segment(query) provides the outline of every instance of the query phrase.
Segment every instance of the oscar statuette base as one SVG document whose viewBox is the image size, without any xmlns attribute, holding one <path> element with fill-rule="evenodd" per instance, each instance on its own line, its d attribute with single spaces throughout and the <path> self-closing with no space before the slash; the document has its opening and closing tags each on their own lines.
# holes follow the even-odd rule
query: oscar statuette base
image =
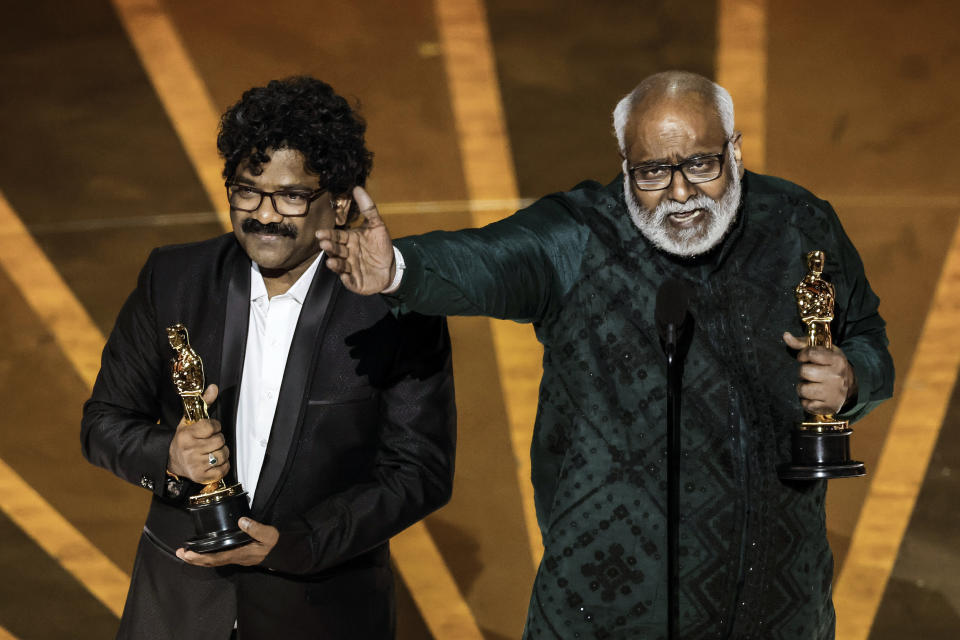
<svg viewBox="0 0 960 640">
<path fill-rule="evenodd" d="M 806 422 L 792 432 L 792 462 L 778 466 L 778 476 L 784 480 L 807 480 L 857 477 L 865 475 L 865 465 L 861 462 L 850 459 L 849 437 L 854 432 L 843 421 L 832 423 L 822 423 Z"/>
<path fill-rule="evenodd" d="M 221 551 L 244 545 L 252 541 L 251 537 L 240 529 L 238 525 L 239 518 L 250 515 L 246 492 L 242 488 L 240 483 L 229 487 L 225 487 L 209 493 L 202 493 L 191 497 L 187 508 L 193 518 L 197 535 L 187 540 L 184 546 L 189 550 L 200 553 L 207 553 Z"/>
</svg>

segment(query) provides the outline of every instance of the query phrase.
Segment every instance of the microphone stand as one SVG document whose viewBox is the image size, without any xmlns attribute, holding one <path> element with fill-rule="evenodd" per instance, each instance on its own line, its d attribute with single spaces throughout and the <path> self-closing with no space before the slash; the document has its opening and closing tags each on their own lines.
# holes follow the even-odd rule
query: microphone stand
<svg viewBox="0 0 960 640">
<path fill-rule="evenodd" d="M 667 361 L 667 506 L 666 510 L 667 526 L 667 551 L 668 639 L 675 640 L 679 639 L 679 542 L 680 500 L 679 482 L 680 478 L 680 405 L 683 359 L 689 343 L 687 338 L 692 327 L 688 321 L 690 290 L 684 282 L 674 279 L 663 283 L 658 290 L 655 311 L 655 320 Z"/>
<path fill-rule="evenodd" d="M 682 361 L 677 356 L 677 326 L 671 322 L 667 327 L 664 349 L 667 359 L 667 548 L 668 582 L 668 639 L 678 640 L 679 580 L 679 555 L 678 551 L 679 529 L 680 423 L 680 393 L 682 370 Z"/>
</svg>

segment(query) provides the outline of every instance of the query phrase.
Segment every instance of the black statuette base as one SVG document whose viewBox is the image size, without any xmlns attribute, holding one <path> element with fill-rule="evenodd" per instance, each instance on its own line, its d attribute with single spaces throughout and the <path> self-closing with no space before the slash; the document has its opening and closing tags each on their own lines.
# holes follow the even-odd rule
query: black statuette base
<svg viewBox="0 0 960 640">
<path fill-rule="evenodd" d="M 778 475 L 782 480 L 805 480 L 858 477 L 866 474 L 863 462 L 850 460 L 849 438 L 853 431 L 848 428 L 820 432 L 802 429 L 794 429 L 792 436 L 792 463 L 783 464 L 778 467 Z"/>
<path fill-rule="evenodd" d="M 186 541 L 185 548 L 200 553 L 221 551 L 244 545 L 252 541 L 251 537 L 240 529 L 238 525 L 239 518 L 250 515 L 246 492 L 241 489 L 239 493 L 216 498 L 205 504 L 189 505 L 187 509 L 193 517 L 195 528 L 198 535 Z M 198 495 L 191 500 L 203 497 Z"/>
</svg>

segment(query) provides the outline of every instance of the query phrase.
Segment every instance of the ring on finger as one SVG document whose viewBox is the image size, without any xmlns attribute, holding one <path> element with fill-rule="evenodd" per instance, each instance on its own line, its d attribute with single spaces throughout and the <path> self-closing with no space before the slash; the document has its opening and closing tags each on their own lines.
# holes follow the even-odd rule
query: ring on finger
<svg viewBox="0 0 960 640">
<path fill-rule="evenodd" d="M 218 460 L 216 456 L 212 453 L 212 452 L 208 454 L 208 461 L 210 466 L 214 466 L 217 464 Z"/>
</svg>

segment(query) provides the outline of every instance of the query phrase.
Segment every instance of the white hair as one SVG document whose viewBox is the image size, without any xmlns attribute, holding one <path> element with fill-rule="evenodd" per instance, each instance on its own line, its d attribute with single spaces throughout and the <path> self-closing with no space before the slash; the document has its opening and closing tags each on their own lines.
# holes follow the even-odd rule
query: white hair
<svg viewBox="0 0 960 640">
<path fill-rule="evenodd" d="M 700 76 L 683 72 L 665 72 L 646 79 L 618 102 L 613 112 L 613 124 L 615 133 L 621 153 L 626 155 L 626 126 L 633 111 L 634 105 L 652 89 L 654 85 L 662 87 L 665 77 L 674 86 L 691 91 L 694 91 L 694 83 L 708 83 L 712 91 L 715 107 L 720 118 L 724 132 L 727 137 L 731 136 L 734 131 L 734 107 L 732 99 L 728 91 L 718 84 Z"/>
</svg>

